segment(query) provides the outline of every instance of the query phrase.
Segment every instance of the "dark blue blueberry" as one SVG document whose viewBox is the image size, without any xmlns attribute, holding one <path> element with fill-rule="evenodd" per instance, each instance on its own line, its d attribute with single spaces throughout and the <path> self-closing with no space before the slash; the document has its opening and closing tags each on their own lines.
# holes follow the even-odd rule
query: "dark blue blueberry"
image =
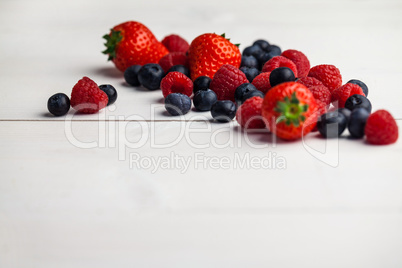
<svg viewBox="0 0 402 268">
<path fill-rule="evenodd" d="M 170 114 L 174 116 L 187 114 L 191 108 L 191 99 L 186 95 L 179 93 L 170 93 L 165 99 L 165 108 L 168 112 Z"/>
<path fill-rule="evenodd" d="M 367 85 L 363 82 L 359 80 L 355 79 L 351 79 L 353 80 L 350 80 L 346 83 L 350 83 L 355 84 L 361 87 L 366 97 L 368 96 L 368 89 Z"/>
<path fill-rule="evenodd" d="M 367 109 L 368 112 L 371 113 L 372 107 L 371 103 L 365 96 L 357 94 L 351 96 L 346 100 L 345 104 L 345 108 L 350 109 L 348 110 L 352 111 L 357 108 L 363 108 Z"/>
<path fill-rule="evenodd" d="M 260 46 L 261 49 L 268 52 L 270 47 L 270 45 L 268 41 L 261 39 L 257 40 L 253 43 L 253 45 L 257 45 Z"/>
<path fill-rule="evenodd" d="M 295 81 L 295 76 L 293 72 L 290 68 L 286 67 L 278 67 L 271 72 L 269 77 L 270 85 L 273 87 L 279 84 L 284 82 Z"/>
<path fill-rule="evenodd" d="M 261 53 L 255 56 L 257 59 L 259 63 L 259 69 L 263 69 L 262 68 L 267 61 L 268 61 L 275 56 L 277 56 L 276 54 L 269 52 L 265 52 Z"/>
<path fill-rule="evenodd" d="M 243 51 L 242 55 L 251 56 L 249 55 L 255 56 L 260 53 L 263 52 L 263 51 L 260 46 L 256 45 L 251 46 L 247 47 L 243 50 Z"/>
<path fill-rule="evenodd" d="M 367 119 L 369 117 L 370 113 L 364 108 L 355 108 L 351 113 L 350 118 L 348 124 L 348 129 L 350 133 L 353 138 L 362 138 L 364 135 L 364 131 Z"/>
<path fill-rule="evenodd" d="M 182 65 L 175 65 L 171 67 L 166 74 L 172 72 L 178 72 L 182 73 L 188 77 L 190 78 L 190 72 L 188 68 L 186 66 Z"/>
<path fill-rule="evenodd" d="M 206 90 L 208 89 L 210 84 L 212 80 L 212 79 L 206 76 L 200 76 L 194 80 L 193 87 L 193 92 L 195 93 L 200 90 Z"/>
<path fill-rule="evenodd" d="M 252 90 L 254 91 L 250 91 L 244 94 L 242 101 L 243 104 L 247 99 L 257 96 L 263 98 L 264 98 L 264 93 L 258 90 Z"/>
<path fill-rule="evenodd" d="M 113 104 L 116 101 L 117 97 L 117 92 L 115 88 L 112 85 L 108 84 L 102 84 L 104 85 L 100 85 L 99 88 L 106 93 L 108 97 L 108 101 L 107 105 Z"/>
<path fill-rule="evenodd" d="M 347 120 L 344 114 L 337 111 L 332 111 L 334 112 L 329 112 L 325 114 L 321 115 L 317 121 L 317 128 L 320 133 L 323 137 L 330 138 L 332 138 L 339 137 L 347 127 Z"/>
<path fill-rule="evenodd" d="M 229 122 L 235 117 L 236 111 L 236 104 L 229 100 L 223 100 L 221 101 L 217 101 L 211 108 L 211 114 L 213 118 L 219 122 L 223 122 L 224 123 Z"/>
<path fill-rule="evenodd" d="M 49 98 L 47 103 L 47 107 L 50 113 L 56 116 L 60 116 L 64 115 L 69 111 L 70 107 L 70 100 L 68 96 L 66 94 L 62 93 L 58 93 L 53 95 Z"/>
<path fill-rule="evenodd" d="M 244 95 L 251 91 L 257 91 L 257 89 L 253 84 L 249 83 L 244 83 L 237 87 L 235 91 L 235 100 L 238 105 L 242 104 L 243 102 Z"/>
<path fill-rule="evenodd" d="M 215 92 L 210 89 L 206 89 L 208 90 L 200 90 L 196 92 L 193 98 L 194 107 L 198 110 L 201 111 L 210 111 L 213 104 L 217 103 L 217 96 Z"/>
<path fill-rule="evenodd" d="M 138 73 L 138 79 L 141 84 L 146 88 L 150 90 L 155 90 L 160 88 L 160 83 L 162 79 L 164 76 L 164 72 L 160 65 L 153 63 L 152 63 L 142 66 Z"/>
<path fill-rule="evenodd" d="M 350 116 L 351 114 L 351 111 L 348 109 L 344 108 L 340 108 L 336 110 L 338 111 L 338 112 L 343 114 L 349 123 Z"/>
<path fill-rule="evenodd" d="M 141 84 L 138 79 L 138 73 L 142 66 L 140 65 L 134 65 L 127 68 L 124 73 L 124 78 L 126 82 L 130 85 L 135 86 L 140 86 Z"/>
<path fill-rule="evenodd" d="M 259 68 L 259 64 L 257 59 L 253 56 L 252 55 L 246 56 L 248 55 L 243 55 L 241 59 L 241 64 L 242 68 L 244 66 L 251 68 Z"/>
<path fill-rule="evenodd" d="M 244 66 L 239 68 L 241 69 L 240 70 L 245 74 L 247 79 L 248 79 L 249 82 L 252 82 L 257 75 L 259 75 L 260 71 L 256 68 L 251 68 Z"/>
<path fill-rule="evenodd" d="M 268 52 L 275 56 L 277 56 L 281 55 L 282 52 L 279 46 L 275 45 L 270 45 Z"/>
</svg>

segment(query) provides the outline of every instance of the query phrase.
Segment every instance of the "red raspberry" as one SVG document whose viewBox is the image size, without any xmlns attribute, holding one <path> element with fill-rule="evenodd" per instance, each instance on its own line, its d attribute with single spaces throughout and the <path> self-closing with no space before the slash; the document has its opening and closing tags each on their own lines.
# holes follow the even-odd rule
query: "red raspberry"
<svg viewBox="0 0 402 268">
<path fill-rule="evenodd" d="M 308 87 L 311 92 L 312 92 L 315 99 L 322 102 L 327 106 L 329 106 L 331 103 L 331 92 L 323 85 L 317 85 L 319 86 L 314 86 Z"/>
<path fill-rule="evenodd" d="M 210 89 L 216 93 L 218 100 L 229 100 L 234 101 L 234 95 L 236 88 L 240 85 L 244 83 L 248 83 L 249 82 L 246 77 L 244 73 L 239 69 L 229 64 L 222 65 L 215 74 L 210 84 Z"/>
<path fill-rule="evenodd" d="M 368 143 L 378 145 L 384 145 L 391 144 L 396 142 L 398 138 L 398 128 L 397 124 L 395 120 L 389 112 L 385 110 L 378 110 L 369 116 L 367 120 L 365 128 L 365 132 L 366 138 Z"/>
<path fill-rule="evenodd" d="M 87 77 L 83 77 L 82 79 L 77 82 L 74 86 L 72 90 L 71 96 L 71 100 L 70 102 L 72 107 L 80 113 L 89 114 L 95 113 L 107 106 L 108 101 L 108 97 L 106 93 L 100 89 L 94 81 Z"/>
<path fill-rule="evenodd" d="M 344 108 L 346 100 L 351 96 L 357 94 L 365 96 L 361 87 L 355 84 L 348 83 L 344 85 L 333 91 L 331 95 L 331 101 L 334 105 L 336 108 L 336 101 L 338 106 L 338 108 Z"/>
<path fill-rule="evenodd" d="M 303 77 L 298 79 L 295 81 L 304 85 L 309 88 L 309 87 L 314 86 L 318 86 L 323 85 L 323 83 L 317 79 L 312 77 Z"/>
<path fill-rule="evenodd" d="M 308 75 L 310 68 L 310 63 L 307 57 L 301 52 L 296 50 L 288 49 L 290 50 L 283 51 L 281 55 L 282 56 L 287 58 L 291 60 L 296 65 L 297 69 L 297 76 L 295 75 L 296 77 L 305 77 Z"/>
<path fill-rule="evenodd" d="M 265 128 L 265 125 L 264 120 L 261 114 L 262 110 L 262 108 L 263 98 L 257 96 L 248 99 L 240 106 L 236 113 L 236 119 L 239 124 L 244 128 L 251 129 Z"/>
<path fill-rule="evenodd" d="M 276 56 L 272 58 L 265 63 L 262 69 L 262 72 L 271 72 L 275 69 L 279 67 L 286 67 L 291 69 L 296 77 L 298 76 L 297 69 L 296 65 L 291 60 L 286 58 L 282 56 Z"/>
<path fill-rule="evenodd" d="M 186 95 L 190 97 L 193 91 L 193 84 L 192 80 L 182 73 L 178 72 L 169 72 L 161 81 L 160 88 L 161 88 L 163 95 L 166 98 L 168 94 L 175 93 L 180 93 Z"/>
<path fill-rule="evenodd" d="M 270 72 L 264 72 L 266 73 L 261 73 L 257 76 L 256 76 L 252 82 L 253 85 L 260 91 L 264 93 L 264 94 L 268 92 L 269 89 L 271 89 L 270 80 L 269 82 Z"/>
<path fill-rule="evenodd" d="M 340 72 L 338 68 L 337 68 L 333 65 L 328 65 L 322 64 L 324 65 L 318 65 L 311 68 L 308 75 L 309 77 L 313 77 L 317 79 L 323 83 L 331 92 L 331 93 L 342 85 L 342 77 Z"/>
<path fill-rule="evenodd" d="M 166 36 L 161 42 L 169 51 L 170 52 L 182 52 L 186 53 L 189 48 L 189 45 L 187 41 L 178 35 L 173 34 Z"/>
<path fill-rule="evenodd" d="M 159 64 L 161 66 L 165 73 L 173 66 L 176 65 L 183 65 L 187 67 L 188 67 L 188 59 L 186 55 L 186 53 L 180 52 L 172 52 L 164 56 L 160 59 Z"/>
</svg>

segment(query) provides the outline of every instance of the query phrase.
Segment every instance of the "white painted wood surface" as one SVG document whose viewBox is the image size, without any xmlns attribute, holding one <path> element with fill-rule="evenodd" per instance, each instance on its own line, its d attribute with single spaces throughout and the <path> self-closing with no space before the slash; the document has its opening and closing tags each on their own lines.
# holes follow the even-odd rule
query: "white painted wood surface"
<svg viewBox="0 0 402 268">
<path fill-rule="evenodd" d="M 128 20 L 137 20 L 147 25 L 159 39 L 176 32 L 189 40 L 205 32 L 224 32 L 243 48 L 259 38 L 264 38 L 284 49 L 292 48 L 302 50 L 314 65 L 325 63 L 335 64 L 341 71 L 345 82 L 355 77 L 368 83 L 373 109 L 386 108 L 398 119 L 402 119 L 400 81 L 402 73 L 401 1 L 205 1 L 201 3 L 182 1 L 22 1 L 0 1 L 0 149 L 0 267 L 297 267 L 402 267 L 402 169 L 400 163 L 402 143 L 379 147 L 348 139 L 326 141 L 311 134 L 304 141 L 282 143 L 266 133 L 243 133 L 235 122 L 223 125 L 212 122 L 209 114 L 192 111 L 183 118 L 171 118 L 164 113 L 160 93 L 125 86 L 121 76 L 100 52 L 103 48 L 101 36 L 116 24 Z M 55 118 L 47 115 L 46 104 L 49 95 L 58 92 L 70 93 L 73 84 L 85 74 L 100 84 L 109 83 L 116 86 L 119 96 L 115 105 L 96 115 L 75 116 L 71 112 L 67 117 Z M 241 166 L 245 158 L 253 166 Z M 187 160 L 188 168 L 180 164 Z"/>
</svg>

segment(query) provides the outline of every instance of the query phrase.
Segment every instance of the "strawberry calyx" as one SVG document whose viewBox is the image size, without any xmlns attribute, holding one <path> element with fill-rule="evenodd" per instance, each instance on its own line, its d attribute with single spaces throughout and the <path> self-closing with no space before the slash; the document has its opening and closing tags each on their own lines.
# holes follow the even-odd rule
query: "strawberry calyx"
<svg viewBox="0 0 402 268">
<path fill-rule="evenodd" d="M 228 41 L 230 42 L 230 38 L 226 38 L 225 35 L 225 33 L 221 34 L 220 36 L 224 38 Z M 241 46 L 240 45 L 240 43 L 236 44 L 233 44 L 237 47 Z"/>
<path fill-rule="evenodd" d="M 116 56 L 116 47 L 121 40 L 122 40 L 123 36 L 121 33 L 121 31 L 116 31 L 112 29 L 111 28 L 111 33 L 109 34 L 104 35 L 103 37 L 106 41 L 106 43 L 104 44 L 106 47 L 107 48 L 103 51 L 101 52 L 104 54 L 108 54 L 109 55 L 108 60 L 113 60 Z"/>
<path fill-rule="evenodd" d="M 299 100 L 296 95 L 296 92 L 293 92 L 290 98 L 287 96 L 284 97 L 283 101 L 278 101 L 274 111 L 280 113 L 280 116 L 277 118 L 276 123 L 284 122 L 285 124 L 289 126 L 292 124 L 296 127 L 300 126 L 300 122 L 304 122 L 306 119 L 303 114 L 308 110 L 309 104 L 301 104 Z"/>
</svg>

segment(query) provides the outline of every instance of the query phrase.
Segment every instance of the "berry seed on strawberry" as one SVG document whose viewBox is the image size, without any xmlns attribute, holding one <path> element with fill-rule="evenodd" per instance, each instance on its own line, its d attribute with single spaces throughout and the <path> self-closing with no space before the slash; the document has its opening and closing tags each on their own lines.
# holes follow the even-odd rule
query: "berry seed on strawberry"
<svg viewBox="0 0 402 268">
<path fill-rule="evenodd" d="M 169 94 L 174 93 L 179 93 L 183 94 L 187 96 L 191 96 L 193 91 L 193 84 L 192 80 L 182 73 L 178 72 L 170 72 L 161 80 L 160 87 L 162 91 L 164 97 L 167 97 Z"/>
<path fill-rule="evenodd" d="M 249 82 L 246 77 L 244 73 L 237 68 L 231 65 L 225 64 L 218 70 L 214 76 L 210 85 L 210 89 L 214 91 L 217 94 L 218 100 L 229 100 L 234 101 L 234 94 L 237 87 L 244 83 L 248 83 Z"/>
<path fill-rule="evenodd" d="M 378 110 L 369 116 L 366 123 L 365 128 L 365 133 L 367 142 L 371 144 L 378 145 L 386 145 L 391 144 L 396 142 L 398 138 L 398 126 L 395 120 L 389 112 L 385 110 Z"/>
<path fill-rule="evenodd" d="M 95 113 L 102 109 L 106 107 L 108 102 L 108 97 L 106 93 L 100 89 L 94 81 L 87 77 L 83 77 L 82 79 L 77 82 L 74 86 L 72 90 L 71 97 L 71 106 L 80 113 L 89 114 Z"/>
</svg>

